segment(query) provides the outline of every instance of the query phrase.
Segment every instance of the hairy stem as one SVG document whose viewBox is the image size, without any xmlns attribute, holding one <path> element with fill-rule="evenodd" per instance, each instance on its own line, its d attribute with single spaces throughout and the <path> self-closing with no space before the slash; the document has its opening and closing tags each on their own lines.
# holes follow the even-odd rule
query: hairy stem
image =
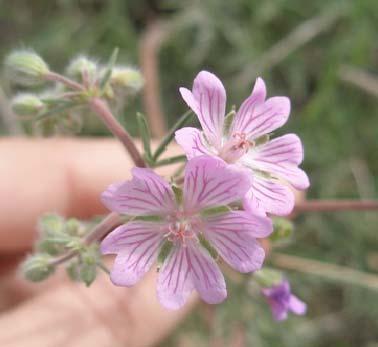
<svg viewBox="0 0 378 347">
<path fill-rule="evenodd" d="M 83 244 L 88 245 L 96 241 L 100 241 L 115 228 L 121 224 L 121 220 L 120 216 L 116 213 L 112 212 L 105 217 L 100 223 L 96 225 L 88 235 L 83 239 Z M 64 263 L 78 254 L 78 251 L 72 250 L 62 255 L 57 257 L 51 261 L 51 265 L 55 266 Z"/>
<path fill-rule="evenodd" d="M 110 110 L 106 102 L 100 98 L 95 97 L 90 100 L 90 106 L 93 111 L 98 115 L 107 127 L 121 142 L 124 146 L 130 155 L 136 166 L 141 167 L 147 167 L 146 163 L 139 152 L 134 143 L 133 140 L 129 134 L 120 123 L 119 123 Z"/>
</svg>

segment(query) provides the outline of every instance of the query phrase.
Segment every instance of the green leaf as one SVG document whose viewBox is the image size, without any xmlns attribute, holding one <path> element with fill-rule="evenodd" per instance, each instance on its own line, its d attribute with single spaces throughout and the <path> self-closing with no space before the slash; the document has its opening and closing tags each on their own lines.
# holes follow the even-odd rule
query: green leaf
<svg viewBox="0 0 378 347">
<path fill-rule="evenodd" d="M 231 208 L 228 206 L 222 205 L 224 206 L 219 206 L 202 210 L 201 213 L 201 214 L 203 217 L 207 217 L 220 214 L 223 214 L 231 211 Z"/>
<path fill-rule="evenodd" d="M 183 162 L 187 160 L 187 157 L 184 155 L 179 155 L 177 156 L 172 157 L 164 159 L 163 159 L 157 162 L 152 165 L 153 167 L 157 167 L 161 166 L 170 165 L 176 163 Z"/>
<path fill-rule="evenodd" d="M 148 123 L 145 117 L 142 113 L 137 112 L 137 120 L 139 129 L 139 133 L 141 137 L 143 143 L 145 155 L 147 161 L 151 161 L 152 157 L 151 148 L 151 138 Z"/>
<path fill-rule="evenodd" d="M 117 46 L 113 51 L 111 56 L 108 62 L 104 75 L 101 80 L 100 82 L 100 86 L 101 90 L 103 90 L 107 84 L 111 76 L 112 72 L 112 71 L 117 60 L 119 49 Z"/>
<path fill-rule="evenodd" d="M 193 114 L 192 110 L 188 110 L 187 112 L 182 115 L 169 131 L 168 133 L 163 139 L 156 150 L 153 156 L 153 161 L 156 161 L 165 150 L 168 145 L 173 139 L 175 135 L 176 130 L 177 130 L 183 126 L 189 121 Z"/>
</svg>

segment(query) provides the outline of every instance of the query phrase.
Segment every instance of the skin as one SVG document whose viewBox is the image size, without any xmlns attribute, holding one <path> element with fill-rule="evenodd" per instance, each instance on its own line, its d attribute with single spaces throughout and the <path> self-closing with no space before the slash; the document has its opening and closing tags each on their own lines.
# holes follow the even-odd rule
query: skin
<svg viewBox="0 0 378 347">
<path fill-rule="evenodd" d="M 0 212 L 0 346 L 5 347 L 50 347 L 68 346 L 73 347 L 111 346 L 146 347 L 154 345 L 171 332 L 196 302 L 195 295 L 181 311 L 169 311 L 161 307 L 156 298 L 156 274 L 153 270 L 134 288 L 122 288 L 113 286 L 105 274 L 101 274 L 90 288 L 70 282 L 65 276 L 64 271 L 60 271 L 50 279 L 40 284 L 31 284 L 24 281 L 16 271 L 17 265 L 31 249 L 36 233 L 35 224 L 42 213 L 55 212 L 67 216 L 86 218 L 107 212 L 99 200 L 99 195 L 110 183 L 130 178 L 131 161 L 120 144 L 110 139 L 47 139 L 35 140 L 11 138 L 2 138 L 0 142 Z M 162 168 L 161 174 L 169 174 L 173 168 Z M 180 154 L 178 148 L 172 148 L 170 155 Z"/>
</svg>

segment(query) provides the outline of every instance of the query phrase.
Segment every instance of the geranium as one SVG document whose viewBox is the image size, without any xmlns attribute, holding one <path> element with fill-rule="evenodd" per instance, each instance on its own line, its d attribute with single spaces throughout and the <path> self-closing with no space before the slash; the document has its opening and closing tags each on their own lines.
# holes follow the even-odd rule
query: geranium
<svg viewBox="0 0 378 347">
<path fill-rule="evenodd" d="M 196 289 L 204 301 L 213 304 L 223 301 L 227 294 L 224 278 L 211 253 L 212 247 L 232 267 L 241 272 L 250 272 L 261 268 L 265 256 L 264 251 L 256 239 L 268 236 L 272 231 L 272 223 L 267 217 L 254 215 L 241 210 L 234 210 L 223 208 L 227 205 L 243 198 L 251 186 L 249 174 L 217 158 L 202 156 L 190 160 L 186 166 L 182 194 L 175 192 L 171 185 L 150 169 L 134 168 L 132 181 L 111 185 L 102 195 L 103 202 L 110 210 L 120 213 L 140 217 L 115 229 L 101 242 L 101 249 L 104 254 L 117 254 L 111 274 L 111 279 L 115 285 L 132 286 L 147 272 L 158 259 L 158 255 L 168 251 L 158 275 L 157 294 L 162 305 L 168 308 L 176 309 L 182 306 L 191 292 Z M 159 218 L 141 218 L 141 216 L 154 216 Z"/>
<path fill-rule="evenodd" d="M 302 315 L 306 313 L 307 305 L 291 293 L 290 284 L 285 278 L 279 284 L 274 286 L 262 289 L 262 293 L 266 298 L 271 308 L 274 319 L 279 321 L 287 318 L 289 311 L 295 313 L 293 314 Z"/>
<path fill-rule="evenodd" d="M 180 88 L 181 95 L 187 104 L 197 115 L 202 127 L 202 131 L 191 127 L 182 128 L 176 132 L 176 140 L 185 151 L 188 159 L 201 155 L 218 156 L 228 163 L 236 164 L 248 168 L 253 174 L 253 186 L 247 193 L 245 202 L 252 210 L 272 213 L 278 215 L 288 215 L 294 207 L 294 195 L 290 189 L 277 178 L 287 181 L 297 189 L 306 189 L 309 185 L 309 181 L 305 172 L 297 167 L 303 161 L 303 149 L 300 139 L 294 134 L 288 134 L 269 141 L 269 134 L 286 123 L 290 112 L 290 100 L 286 97 L 277 96 L 266 99 L 266 89 L 264 81 L 260 78 L 257 79 L 251 95 L 243 102 L 230 126 L 225 125 L 226 93 L 223 84 L 215 75 L 206 71 L 201 71 L 195 78 L 192 91 L 185 88 Z"/>
</svg>

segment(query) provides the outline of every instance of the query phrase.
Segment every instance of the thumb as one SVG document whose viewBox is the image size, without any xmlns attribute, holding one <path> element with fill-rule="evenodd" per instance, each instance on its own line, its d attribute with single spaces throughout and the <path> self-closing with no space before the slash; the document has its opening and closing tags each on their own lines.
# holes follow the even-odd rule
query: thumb
<svg viewBox="0 0 378 347">
<path fill-rule="evenodd" d="M 100 201 L 99 197 L 109 184 L 130 178 L 130 170 L 134 165 L 122 146 L 117 141 L 110 139 L 73 139 L 67 138 L 35 139 L 5 138 L 0 141 L 0 189 L 2 196 L 0 203 L 0 251 L 22 251 L 31 247 L 35 234 L 35 226 L 39 217 L 45 213 L 54 212 L 67 216 L 86 218 L 106 212 Z M 178 153 L 177 147 L 170 150 Z M 166 174 L 171 169 L 164 168 Z"/>
</svg>

